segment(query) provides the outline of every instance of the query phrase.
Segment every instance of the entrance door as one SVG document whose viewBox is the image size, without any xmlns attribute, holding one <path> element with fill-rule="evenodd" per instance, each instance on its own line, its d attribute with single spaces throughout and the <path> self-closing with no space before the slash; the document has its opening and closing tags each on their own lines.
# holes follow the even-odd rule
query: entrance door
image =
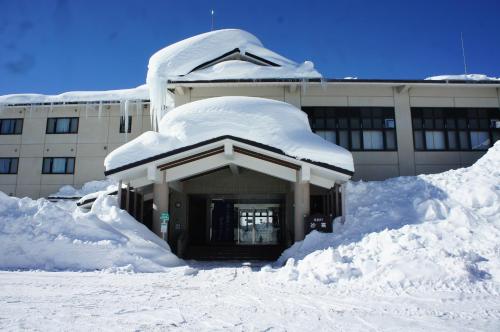
<svg viewBox="0 0 500 332">
<path fill-rule="evenodd" d="M 207 199 L 205 196 L 189 195 L 189 228 L 190 240 L 192 244 L 205 244 L 207 236 Z"/>
<path fill-rule="evenodd" d="M 272 206 L 274 205 L 265 206 L 265 204 L 260 204 L 256 207 L 251 207 L 250 205 L 240 204 L 238 211 L 239 215 L 238 230 L 238 244 L 246 245 L 264 245 L 279 244 L 280 236 L 280 226 L 279 205 Z"/>
<path fill-rule="evenodd" d="M 224 200 L 215 200 L 212 212 L 212 241 L 217 242 L 234 243 L 234 205 L 232 202 Z"/>
</svg>

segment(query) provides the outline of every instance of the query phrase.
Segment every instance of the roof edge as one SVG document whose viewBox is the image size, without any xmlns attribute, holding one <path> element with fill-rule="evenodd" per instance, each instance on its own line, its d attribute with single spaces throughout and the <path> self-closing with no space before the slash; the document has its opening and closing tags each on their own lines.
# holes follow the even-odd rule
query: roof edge
<svg viewBox="0 0 500 332">
<path fill-rule="evenodd" d="M 213 143 L 227 139 L 246 144 L 259 148 L 297 160 L 344 174 L 350 176 L 354 175 L 354 172 L 340 167 L 321 162 L 319 162 L 307 159 L 301 159 L 288 155 L 280 149 L 264 144 L 230 135 L 224 135 L 207 140 L 159 154 L 137 161 L 111 169 L 104 172 L 104 175 L 107 176 L 140 166 L 147 164 L 154 161 L 178 154 L 196 148 Z"/>
</svg>

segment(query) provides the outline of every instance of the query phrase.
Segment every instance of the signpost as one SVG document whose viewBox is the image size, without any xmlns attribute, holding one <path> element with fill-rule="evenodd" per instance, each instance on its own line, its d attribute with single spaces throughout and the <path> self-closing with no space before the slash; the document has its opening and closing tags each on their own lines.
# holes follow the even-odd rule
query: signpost
<svg viewBox="0 0 500 332">
<path fill-rule="evenodd" d="M 170 216 L 168 212 L 163 212 L 160 214 L 161 226 L 161 231 L 163 239 L 164 240 L 166 240 L 166 235 L 168 232 L 168 223 L 170 219 Z"/>
</svg>

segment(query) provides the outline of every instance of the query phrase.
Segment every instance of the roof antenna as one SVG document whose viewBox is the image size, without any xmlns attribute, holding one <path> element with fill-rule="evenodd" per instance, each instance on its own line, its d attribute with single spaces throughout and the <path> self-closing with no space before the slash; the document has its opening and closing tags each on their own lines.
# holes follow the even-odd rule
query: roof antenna
<svg viewBox="0 0 500 332">
<path fill-rule="evenodd" d="M 211 31 L 215 30 L 214 29 L 214 18 L 215 12 L 212 8 L 211 11 Z"/>
<path fill-rule="evenodd" d="M 464 67 L 464 72 L 466 76 L 467 74 L 467 69 L 465 53 L 464 43 L 463 34 L 461 31 L 461 41 L 462 51 Z"/>
</svg>

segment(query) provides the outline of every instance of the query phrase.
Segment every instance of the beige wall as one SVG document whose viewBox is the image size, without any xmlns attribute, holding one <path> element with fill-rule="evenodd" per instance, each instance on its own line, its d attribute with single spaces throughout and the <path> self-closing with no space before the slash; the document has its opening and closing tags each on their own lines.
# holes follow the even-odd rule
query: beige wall
<svg viewBox="0 0 500 332">
<path fill-rule="evenodd" d="M 354 82 L 346 83 L 271 85 L 263 85 L 258 83 L 235 86 L 188 87 L 175 89 L 175 104 L 180 105 L 193 101 L 211 97 L 232 95 L 255 96 L 289 102 L 297 107 L 306 106 L 382 106 L 395 107 L 398 151 L 373 152 L 363 151 L 353 153 L 356 171 L 354 179 L 380 180 L 395 176 L 437 172 L 470 165 L 481 156 L 484 152 L 415 152 L 413 146 L 410 107 L 500 107 L 500 95 L 497 88 L 481 85 L 464 87 L 456 84 L 425 86 L 406 86 L 399 84 L 380 85 Z M 131 103 L 130 110 L 132 117 L 132 133 L 127 135 L 119 133 L 120 108 L 118 103 L 104 104 L 100 118 L 97 105 L 88 107 L 84 104 L 51 106 L 9 106 L 0 113 L 0 118 L 24 118 L 23 135 L 0 135 L 0 157 L 20 157 L 18 175 L 0 175 L 0 190 L 12 195 L 36 197 L 45 196 L 55 192 L 63 184 L 79 186 L 88 181 L 102 179 L 104 170 L 103 163 L 105 156 L 114 149 L 150 129 L 149 110 L 141 104 L 137 112 L 135 103 Z M 42 157 L 76 157 L 75 175 L 41 175 Z M 78 116 L 80 120 L 78 134 L 45 135 L 47 117 L 66 117 Z"/>
</svg>

